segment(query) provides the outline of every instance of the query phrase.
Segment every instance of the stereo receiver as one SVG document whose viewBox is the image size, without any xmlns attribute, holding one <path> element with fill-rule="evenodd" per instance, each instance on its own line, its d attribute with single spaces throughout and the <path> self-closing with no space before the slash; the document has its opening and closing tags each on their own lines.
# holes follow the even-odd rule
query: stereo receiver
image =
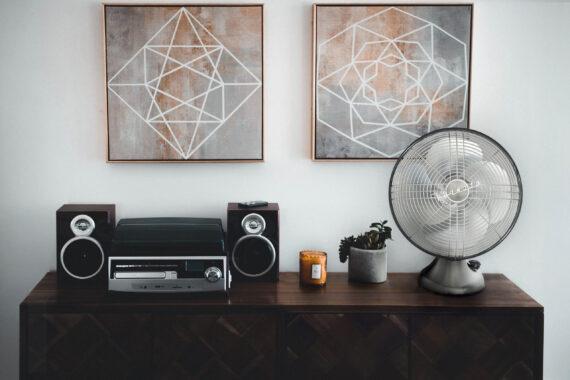
<svg viewBox="0 0 570 380">
<path fill-rule="evenodd" d="M 224 235 L 220 219 L 194 218 L 142 218 L 138 219 L 123 219 L 118 223 L 112 243 L 108 264 L 108 283 L 110 291 L 125 292 L 150 292 L 154 293 L 169 292 L 226 292 L 229 288 L 231 281 L 224 241 Z"/>
</svg>

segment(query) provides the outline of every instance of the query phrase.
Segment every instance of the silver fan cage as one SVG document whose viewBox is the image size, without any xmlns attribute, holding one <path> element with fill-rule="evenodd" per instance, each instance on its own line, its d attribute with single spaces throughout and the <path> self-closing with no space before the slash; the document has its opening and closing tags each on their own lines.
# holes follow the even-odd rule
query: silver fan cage
<svg viewBox="0 0 570 380">
<path fill-rule="evenodd" d="M 389 193 L 390 208 L 396 224 L 404 236 L 417 248 L 433 256 L 453 260 L 463 260 L 481 255 L 491 250 L 503 241 L 513 228 L 519 216 L 522 204 L 523 190 L 519 172 L 511 156 L 497 141 L 478 131 L 461 128 L 448 128 L 433 131 L 417 139 L 404 150 L 394 167 L 390 178 Z M 468 199 L 460 205 L 451 205 L 441 200 L 437 193 L 445 189 L 446 183 L 455 177 L 465 179 L 467 165 L 484 165 L 483 162 L 491 162 L 505 172 L 509 183 L 482 183 L 476 188 L 471 189 Z M 429 167 L 426 158 L 428 151 L 436 142 L 445 140 L 455 142 L 455 147 L 450 143 L 449 159 L 438 167 Z M 502 217 L 494 223 L 485 215 L 480 216 L 478 221 L 472 222 L 480 209 L 492 210 L 498 203 L 501 207 Z M 474 142 L 481 148 L 482 159 L 468 163 L 466 155 L 474 154 L 468 150 L 475 148 Z M 496 180 L 496 174 L 491 170 L 491 176 L 482 180 Z M 481 234 L 482 222 L 487 224 L 487 229 Z M 472 226 L 466 232 L 466 224 L 470 219 Z M 434 234 L 441 234 L 439 239 L 430 238 Z M 477 173 L 472 173 L 468 181 L 473 180 Z M 469 233 L 477 235 L 479 229 L 479 236 L 473 238 Z M 427 178 L 430 183 L 422 183 Z M 435 182 L 431 177 L 438 177 Z"/>
</svg>

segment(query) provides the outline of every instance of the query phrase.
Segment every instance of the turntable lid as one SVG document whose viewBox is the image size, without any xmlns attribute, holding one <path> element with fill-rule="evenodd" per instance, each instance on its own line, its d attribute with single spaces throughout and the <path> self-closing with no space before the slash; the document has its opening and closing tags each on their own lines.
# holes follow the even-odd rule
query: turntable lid
<svg viewBox="0 0 570 380">
<path fill-rule="evenodd" d="M 182 247 L 186 246 L 190 249 L 200 246 L 204 246 L 217 247 L 223 251 L 224 237 L 221 220 L 216 218 L 172 218 L 141 218 L 121 219 L 117 225 L 113 240 L 113 246 L 141 246 Z"/>
</svg>

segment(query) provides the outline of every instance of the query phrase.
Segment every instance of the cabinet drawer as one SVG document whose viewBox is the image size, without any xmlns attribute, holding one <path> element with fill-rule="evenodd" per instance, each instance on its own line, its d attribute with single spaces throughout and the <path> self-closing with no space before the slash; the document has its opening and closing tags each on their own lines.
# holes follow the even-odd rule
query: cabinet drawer
<svg viewBox="0 0 570 380">
<path fill-rule="evenodd" d="M 344 378 L 353 380 L 358 379 L 408 379 L 408 316 L 379 314 L 363 314 L 295 314 L 287 316 L 285 333 L 286 347 L 286 364 L 288 378 L 303 379 Z"/>
<path fill-rule="evenodd" d="M 229 314 L 169 315 L 157 315 L 154 320 L 153 371 L 155 379 L 234 379 L 238 378 L 259 379 L 272 379 L 276 376 L 277 328 L 277 316 L 272 314 L 243 314 L 233 313 Z"/>
<path fill-rule="evenodd" d="M 412 325 L 411 368 L 414 379 L 459 379 L 463 380 L 474 379 L 514 379 L 518 380 L 542 378 L 540 363 L 536 361 L 540 356 L 537 351 L 541 346 L 536 339 L 542 334 L 538 330 L 538 316 L 521 314 L 505 316 L 481 315 L 416 315 L 411 318 Z"/>
<path fill-rule="evenodd" d="M 114 379 L 118 378 L 187 379 L 241 379 L 418 379 L 517 379 L 542 379 L 544 316 L 544 308 L 501 274 L 485 274 L 487 286 L 484 292 L 469 297 L 446 297 L 428 292 L 418 286 L 416 273 L 391 273 L 386 284 L 379 286 L 349 282 L 346 273 L 329 273 L 326 288 L 317 290 L 300 287 L 297 273 L 282 273 L 278 283 L 236 283 L 231 293 L 223 296 L 147 297 L 111 297 L 104 289 L 58 289 L 55 273 L 49 272 L 20 305 L 20 377 L 39 379 Z"/>
<path fill-rule="evenodd" d="M 137 379 L 143 378 L 164 379 L 260 378 L 270 379 L 276 376 L 277 328 L 277 316 L 270 314 L 194 314 L 178 315 L 124 314 L 88 314 L 74 313 L 50 314 L 30 313 L 27 321 L 28 341 L 26 350 L 27 362 L 25 377 L 42 379 L 53 378 L 85 378 L 102 379 L 106 378 Z"/>
<path fill-rule="evenodd" d="M 51 379 L 55 378 L 64 379 L 91 378 L 98 379 L 109 378 L 138 379 L 149 373 L 151 354 L 151 319 L 149 315 L 139 314 L 110 314 L 66 313 L 56 314 L 30 313 L 27 320 L 22 322 L 27 323 L 28 343 L 26 349 L 27 359 L 22 378 Z"/>
</svg>

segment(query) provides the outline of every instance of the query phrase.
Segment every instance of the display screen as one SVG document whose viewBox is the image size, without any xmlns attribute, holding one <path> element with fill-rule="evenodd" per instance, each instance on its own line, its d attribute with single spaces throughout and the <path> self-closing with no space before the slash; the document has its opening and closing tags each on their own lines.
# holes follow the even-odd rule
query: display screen
<svg viewBox="0 0 570 380">
<path fill-rule="evenodd" d="M 205 269 L 203 261 L 193 260 L 187 260 L 185 264 L 185 270 L 188 272 L 198 272 L 202 273 Z"/>
<path fill-rule="evenodd" d="M 203 278 L 205 270 L 210 267 L 224 268 L 223 261 L 218 259 L 210 260 L 203 260 L 173 259 L 147 258 L 125 259 L 120 259 L 112 259 L 111 266 L 112 273 L 119 272 L 160 272 L 173 271 L 177 273 L 177 278 Z"/>
</svg>

